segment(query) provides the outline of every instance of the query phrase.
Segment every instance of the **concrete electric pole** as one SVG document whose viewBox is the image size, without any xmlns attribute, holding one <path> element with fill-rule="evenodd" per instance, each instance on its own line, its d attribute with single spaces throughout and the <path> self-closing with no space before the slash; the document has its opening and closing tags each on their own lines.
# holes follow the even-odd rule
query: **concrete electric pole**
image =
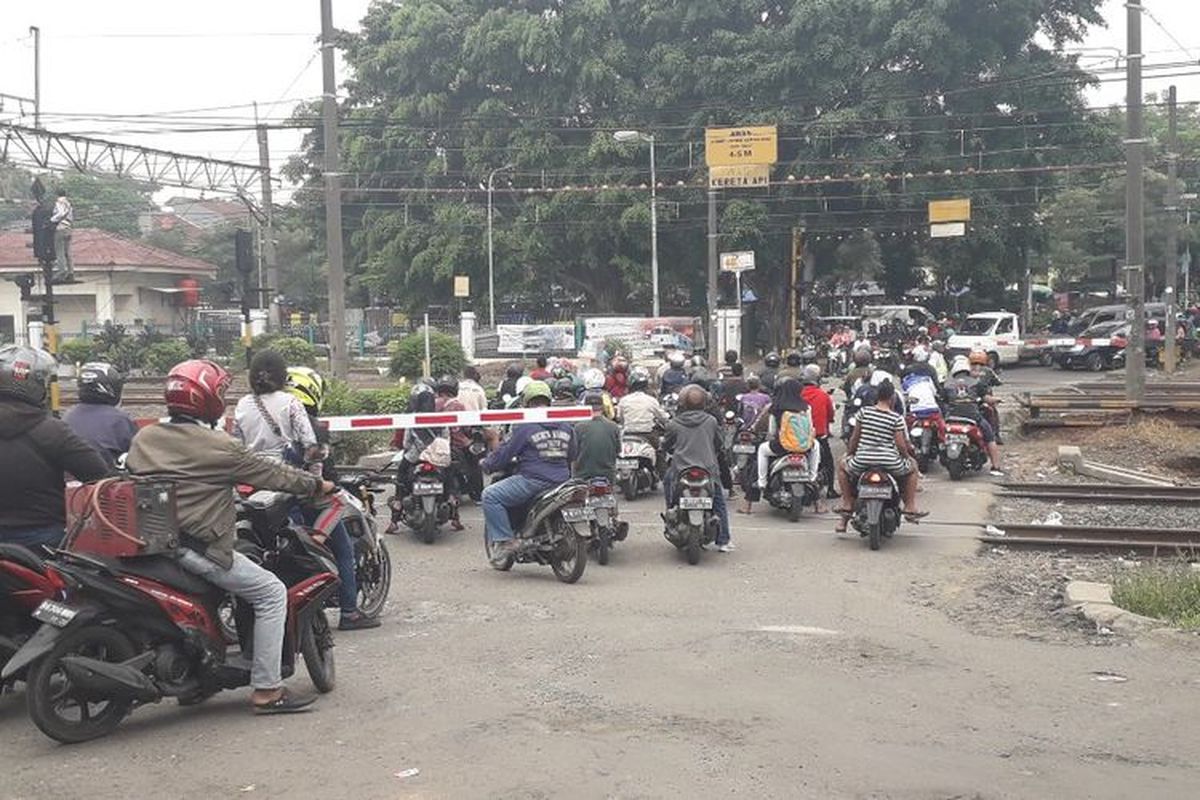
<svg viewBox="0 0 1200 800">
<path fill-rule="evenodd" d="M 1178 284 L 1178 235 L 1179 209 L 1178 164 L 1179 156 L 1177 90 L 1173 84 L 1168 91 L 1169 133 L 1167 158 L 1168 164 L 1168 181 L 1165 212 L 1167 216 L 1166 257 L 1163 299 L 1166 307 L 1165 320 L 1165 348 L 1164 369 L 1167 374 L 1173 373 L 1177 363 L 1177 325 L 1175 319 L 1178 306 L 1177 296 Z"/>
<path fill-rule="evenodd" d="M 334 52 L 335 48 L 332 15 L 332 0 L 321 0 L 321 39 L 323 83 L 323 102 L 322 106 L 324 151 L 323 168 L 325 188 L 327 254 L 328 262 L 329 343 L 332 372 L 335 377 L 345 379 L 348 373 L 348 366 L 345 320 L 345 279 L 343 255 L 341 200 L 341 188 Z"/>
<path fill-rule="evenodd" d="M 1133 312 L 1126 361 L 1126 390 L 1129 401 L 1142 402 L 1145 394 L 1145 254 L 1144 229 L 1144 145 L 1142 79 L 1143 64 L 1142 41 L 1142 6 L 1140 0 L 1127 0 L 1127 136 L 1125 142 L 1127 154 L 1126 205 L 1126 281 Z"/>
<path fill-rule="evenodd" d="M 261 202 L 263 213 L 262 249 L 266 275 L 266 288 L 268 292 L 269 310 L 268 327 L 276 331 L 282 324 L 277 299 L 279 292 L 279 279 L 274 235 L 272 190 L 268 138 L 268 132 L 265 124 L 256 127 L 260 165 L 263 169 L 261 176 Z"/>
</svg>

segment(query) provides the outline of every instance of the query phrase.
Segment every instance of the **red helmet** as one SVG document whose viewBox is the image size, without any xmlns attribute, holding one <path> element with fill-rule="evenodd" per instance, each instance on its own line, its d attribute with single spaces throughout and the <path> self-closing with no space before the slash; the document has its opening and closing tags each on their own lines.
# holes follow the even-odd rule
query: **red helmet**
<svg viewBox="0 0 1200 800">
<path fill-rule="evenodd" d="M 214 424 L 225 413 L 225 394 L 231 382 L 230 374 L 218 364 L 205 360 L 189 360 L 176 365 L 168 374 L 165 392 L 165 399 L 169 415 L 183 415 Z"/>
<path fill-rule="evenodd" d="M 621 356 L 616 356 L 611 363 L 611 369 L 613 373 L 625 373 L 628 369 L 628 363 L 625 358 Z"/>
</svg>

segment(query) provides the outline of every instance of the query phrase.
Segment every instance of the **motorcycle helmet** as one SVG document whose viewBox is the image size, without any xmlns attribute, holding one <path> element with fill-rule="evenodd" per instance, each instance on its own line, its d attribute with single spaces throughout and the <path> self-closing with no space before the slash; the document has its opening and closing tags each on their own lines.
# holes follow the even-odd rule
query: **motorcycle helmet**
<svg viewBox="0 0 1200 800">
<path fill-rule="evenodd" d="M 632 370 L 630 374 L 629 385 L 630 389 L 634 391 L 641 391 L 647 389 L 649 385 L 650 377 L 648 371 L 641 367 L 637 367 Z"/>
<path fill-rule="evenodd" d="M 506 377 L 513 380 L 519 379 L 524 373 L 524 369 L 520 364 L 512 363 L 506 369 Z"/>
<path fill-rule="evenodd" d="M 574 398 L 575 394 L 575 388 L 574 381 L 568 377 L 562 377 L 553 381 L 552 390 L 554 397 L 559 398 Z"/>
<path fill-rule="evenodd" d="M 51 354 L 43 350 L 14 344 L 0 347 L 0 396 L 9 397 L 36 406 L 44 406 L 49 394 L 51 383 L 57 379 L 57 363 Z"/>
<path fill-rule="evenodd" d="M 702 368 L 706 367 L 706 362 L 703 356 L 696 354 L 691 357 L 691 366 L 694 368 Z"/>
<path fill-rule="evenodd" d="M 727 350 L 724 355 L 725 365 L 731 366 L 739 362 L 739 355 L 737 351 L 733 350 Z"/>
<path fill-rule="evenodd" d="M 933 351 L 941 353 L 945 351 L 946 345 L 944 341 L 940 340 L 933 341 L 931 346 Z"/>
<path fill-rule="evenodd" d="M 686 363 L 686 358 L 681 352 L 672 352 L 668 358 L 668 362 L 671 368 L 676 369 L 682 369 Z"/>
<path fill-rule="evenodd" d="M 802 382 L 806 384 L 819 385 L 822 377 L 820 367 L 816 364 L 809 364 L 804 367 L 801 376 Z"/>
<path fill-rule="evenodd" d="M 518 397 L 522 396 L 525 390 L 533 380 L 533 379 L 527 376 L 522 376 L 517 379 L 515 386 L 516 394 Z"/>
<path fill-rule="evenodd" d="M 225 369 L 210 361 L 197 359 L 183 362 L 177 365 L 168 373 L 165 389 L 165 402 L 169 415 L 189 417 L 214 425 L 225 413 L 225 394 L 233 379 Z"/>
<path fill-rule="evenodd" d="M 960 355 L 955 357 L 950 369 L 951 376 L 956 376 L 961 374 L 970 372 L 970 363 L 967 357 Z"/>
<path fill-rule="evenodd" d="M 590 390 L 598 390 L 603 388 L 605 382 L 605 378 L 602 371 L 595 368 L 589 368 L 582 373 L 582 381 L 585 389 Z"/>
<path fill-rule="evenodd" d="M 556 363 L 550 371 L 553 378 L 557 380 L 560 380 L 568 377 L 569 373 L 567 369 L 562 364 Z"/>
<path fill-rule="evenodd" d="M 318 415 L 322 410 L 326 388 L 326 384 L 323 378 L 317 371 L 307 367 L 298 366 L 288 368 L 286 389 L 301 402 L 309 414 Z"/>
<path fill-rule="evenodd" d="M 802 355 L 797 351 L 793 350 L 789 351 L 785 360 L 788 367 L 800 367 L 803 362 Z"/>
<path fill-rule="evenodd" d="M 91 362 L 83 365 L 80 370 L 77 382 L 79 399 L 81 403 L 93 404 L 116 405 L 120 402 L 124 381 L 123 375 L 112 365 L 104 362 Z"/>
<path fill-rule="evenodd" d="M 433 412 L 436 406 L 435 395 L 433 388 L 428 382 L 423 380 L 414 384 L 410 392 L 409 399 L 409 409 L 410 413 L 426 413 Z"/>
<path fill-rule="evenodd" d="M 779 354 L 773 351 L 771 351 L 766 355 L 764 360 L 765 364 L 768 368 L 776 369 L 780 366 L 781 360 Z"/>
<path fill-rule="evenodd" d="M 452 375 L 447 374 L 440 377 L 437 382 L 435 388 L 435 392 L 439 395 L 447 395 L 451 397 L 457 397 L 459 386 L 457 378 Z"/>
<path fill-rule="evenodd" d="M 548 405 L 552 402 L 553 396 L 550 386 L 545 381 L 532 380 L 525 387 L 521 394 L 524 405 L 528 407 L 539 405 Z"/>
</svg>

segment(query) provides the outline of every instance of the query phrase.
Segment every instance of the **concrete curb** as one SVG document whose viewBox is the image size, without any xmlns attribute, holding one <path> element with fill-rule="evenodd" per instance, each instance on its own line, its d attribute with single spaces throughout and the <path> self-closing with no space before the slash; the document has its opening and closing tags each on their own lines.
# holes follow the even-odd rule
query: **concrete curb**
<svg viewBox="0 0 1200 800">
<path fill-rule="evenodd" d="M 1168 625 L 1161 620 L 1140 615 L 1125 610 L 1112 603 L 1112 584 L 1084 581 L 1069 581 L 1064 591 L 1065 602 L 1082 616 L 1098 626 L 1129 635 L 1144 634 L 1193 639 L 1196 638 Z"/>
</svg>

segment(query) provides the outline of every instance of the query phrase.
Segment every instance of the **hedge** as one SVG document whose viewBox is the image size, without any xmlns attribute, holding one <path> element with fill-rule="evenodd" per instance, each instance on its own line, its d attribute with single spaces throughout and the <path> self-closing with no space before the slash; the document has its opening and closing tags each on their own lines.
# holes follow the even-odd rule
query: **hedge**
<svg viewBox="0 0 1200 800">
<path fill-rule="evenodd" d="M 423 332 L 418 332 L 401 338 L 392 345 L 392 356 L 390 368 L 392 377 L 402 377 L 414 380 L 421 378 L 424 374 L 424 362 L 425 349 Z M 466 364 L 466 357 L 457 338 L 447 334 L 430 331 L 431 377 L 447 374 L 459 374 Z"/>
</svg>

